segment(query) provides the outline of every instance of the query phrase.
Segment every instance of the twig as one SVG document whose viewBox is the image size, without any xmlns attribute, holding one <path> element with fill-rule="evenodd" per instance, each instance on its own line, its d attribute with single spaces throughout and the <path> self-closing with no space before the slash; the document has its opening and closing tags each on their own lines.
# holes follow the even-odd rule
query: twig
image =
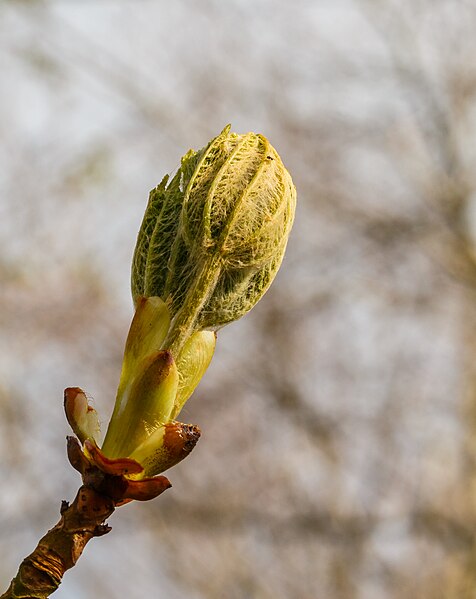
<svg viewBox="0 0 476 599">
<path fill-rule="evenodd" d="M 2 595 L 0 599 L 47 599 L 59 586 L 66 571 L 75 565 L 87 543 L 94 537 L 98 537 L 107 533 L 112 529 L 104 522 L 115 510 L 114 500 L 99 493 L 90 487 L 82 486 L 79 490 L 72 504 L 63 501 L 61 507 L 61 519 L 55 526 L 44 535 L 33 552 L 23 560 L 7 591 Z"/>
</svg>

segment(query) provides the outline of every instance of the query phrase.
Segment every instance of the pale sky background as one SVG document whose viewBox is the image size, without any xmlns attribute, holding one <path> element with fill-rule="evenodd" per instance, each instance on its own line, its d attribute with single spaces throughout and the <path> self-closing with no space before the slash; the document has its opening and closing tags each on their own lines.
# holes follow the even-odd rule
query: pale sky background
<svg viewBox="0 0 476 599">
<path fill-rule="evenodd" d="M 285 262 L 271 290 L 250 315 L 220 332 L 214 362 L 182 417 L 201 426 L 204 434 L 191 457 L 169 472 L 174 487 L 153 503 L 123 507 L 111 518 L 112 534 L 89 544 L 77 567 L 67 575 L 55 598 L 136 597 L 351 599 L 466 597 L 459 590 L 470 563 L 474 516 L 468 482 L 468 448 L 474 435 L 468 428 L 466 360 L 471 356 L 473 287 L 461 263 L 447 265 L 464 240 L 468 265 L 472 254 L 474 199 L 476 6 L 462 0 L 434 2 L 262 0 L 4 1 L 0 5 L 0 325 L 1 472 L 5 491 L 0 497 L 0 577 L 4 587 L 43 532 L 57 521 L 60 501 L 73 498 L 80 480 L 66 463 L 64 438 L 69 432 L 62 410 L 62 392 L 66 386 L 80 386 L 89 393 L 105 424 L 112 408 L 124 341 L 132 312 L 129 285 L 130 259 L 149 192 L 190 147 L 201 148 L 228 123 L 237 131 L 265 133 L 291 172 L 298 191 L 298 211 Z M 428 524 L 429 512 L 448 527 L 439 535 Z M 458 523 L 470 540 L 460 542 Z"/>
</svg>

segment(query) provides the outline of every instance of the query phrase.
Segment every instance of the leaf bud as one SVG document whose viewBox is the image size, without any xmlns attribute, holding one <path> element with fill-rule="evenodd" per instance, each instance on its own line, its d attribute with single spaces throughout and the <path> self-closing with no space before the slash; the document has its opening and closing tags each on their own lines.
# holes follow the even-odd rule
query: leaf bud
<svg viewBox="0 0 476 599">
<path fill-rule="evenodd" d="M 253 133 L 235 134 L 227 127 L 205 147 L 197 152 L 190 150 L 182 159 L 180 167 L 171 180 L 166 176 L 151 193 L 135 248 L 132 270 L 132 292 L 135 303 L 141 297 L 159 296 L 170 309 L 172 323 L 163 346 L 177 356 L 189 337 L 196 331 L 215 330 L 241 317 L 253 307 L 269 287 L 281 263 L 293 221 L 296 201 L 296 192 L 290 176 L 276 151 L 264 136 Z"/>
</svg>

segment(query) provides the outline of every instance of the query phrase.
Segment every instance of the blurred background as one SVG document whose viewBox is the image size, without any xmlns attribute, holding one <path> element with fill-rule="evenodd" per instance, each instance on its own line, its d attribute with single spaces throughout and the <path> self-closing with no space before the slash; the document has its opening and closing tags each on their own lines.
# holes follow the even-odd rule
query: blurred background
<svg viewBox="0 0 476 599">
<path fill-rule="evenodd" d="M 298 188 L 298 211 L 285 262 L 271 290 L 250 314 L 220 332 L 214 361 L 180 419 L 201 425 L 203 436 L 192 455 L 168 473 L 174 488 L 151 503 L 125 505 L 111 519 L 113 533 L 90 544 L 55 596 L 61 598 L 322 599 L 467 599 L 476 597 L 476 197 L 476 5 L 470 0 L 185 0 L 1 1 L 0 6 L 0 469 L 0 583 L 5 589 L 21 560 L 58 518 L 61 499 L 72 499 L 81 480 L 66 462 L 62 393 L 68 385 L 86 389 L 106 426 L 113 405 L 124 343 L 132 313 L 129 285 L 130 260 L 149 192 L 190 147 L 198 149 L 230 122 L 235 132 L 262 131 L 280 153 Z"/>
</svg>

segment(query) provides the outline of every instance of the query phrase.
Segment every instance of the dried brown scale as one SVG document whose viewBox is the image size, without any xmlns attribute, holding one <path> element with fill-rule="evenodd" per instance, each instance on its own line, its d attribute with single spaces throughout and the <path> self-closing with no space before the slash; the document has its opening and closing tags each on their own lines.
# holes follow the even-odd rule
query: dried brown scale
<svg viewBox="0 0 476 599">
<path fill-rule="evenodd" d="M 108 460 L 97 447 L 86 440 L 86 446 L 92 462 L 85 456 L 78 441 L 75 437 L 67 437 L 68 457 L 72 466 L 81 473 L 84 485 L 93 489 L 100 494 L 111 498 L 117 506 L 128 502 L 133 499 L 141 501 L 146 501 L 154 498 L 172 486 L 170 482 L 165 476 L 158 476 L 133 480 L 127 477 L 128 472 L 132 474 L 143 472 L 144 468 L 132 459 L 122 459 Z"/>
<path fill-rule="evenodd" d="M 143 464 L 146 475 L 155 470 L 155 465 L 158 461 L 164 471 L 170 468 L 189 455 L 197 443 L 201 435 L 200 427 L 193 425 L 188 425 L 177 422 L 170 422 L 164 428 L 163 445 L 146 459 L 144 460 Z"/>
</svg>

